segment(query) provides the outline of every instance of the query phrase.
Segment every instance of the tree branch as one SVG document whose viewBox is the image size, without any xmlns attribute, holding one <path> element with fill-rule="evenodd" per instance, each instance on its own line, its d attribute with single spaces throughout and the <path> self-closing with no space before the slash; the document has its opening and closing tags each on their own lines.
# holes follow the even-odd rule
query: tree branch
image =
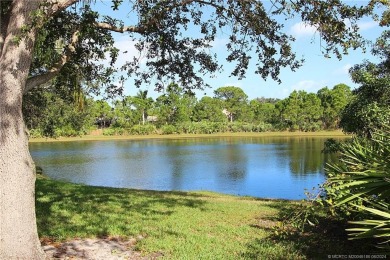
<svg viewBox="0 0 390 260">
<path fill-rule="evenodd" d="M 47 13 L 50 17 L 51 16 L 56 13 L 60 11 L 65 9 L 73 4 L 77 3 L 78 2 L 82 0 L 50 0 L 48 1 L 51 5 L 51 7 L 48 11 L 47 9 Z"/>
<path fill-rule="evenodd" d="M 101 22 L 97 22 L 94 24 L 96 28 L 104 29 L 120 33 L 128 32 L 141 33 L 141 34 L 145 32 L 147 28 L 143 27 L 131 26 L 117 27 L 108 23 Z"/>
<path fill-rule="evenodd" d="M 58 62 L 53 65 L 53 67 L 43 74 L 33 76 L 27 79 L 26 85 L 25 86 L 24 93 L 26 93 L 32 89 L 33 88 L 43 84 L 49 81 L 59 74 L 59 73 L 62 68 L 70 59 L 72 55 L 75 51 L 75 46 L 79 38 L 79 31 L 75 31 L 72 36 L 71 41 L 66 48 L 66 49 L 65 53 L 61 56 Z"/>
<path fill-rule="evenodd" d="M 26 85 L 24 91 L 25 93 L 32 89 L 49 81 L 58 75 L 61 70 L 66 63 L 70 60 L 72 55 L 75 51 L 75 46 L 78 40 L 79 33 L 77 30 L 73 35 L 71 41 L 67 47 L 65 52 L 60 58 L 58 62 L 54 64 L 52 68 L 51 68 L 45 73 L 33 76 L 27 79 Z M 146 32 L 148 28 L 147 25 L 139 26 L 127 26 L 119 27 L 103 22 L 97 22 L 93 25 L 98 28 L 120 33 L 129 32 L 134 33 L 138 33 L 142 34 Z M 56 13 L 82 0 L 48 0 L 48 2 L 52 6 L 46 10 L 48 16 L 51 16 Z M 173 4 L 164 9 L 169 12 L 170 10 L 196 2 L 201 4 L 210 5 L 216 8 L 221 7 L 213 3 L 200 0 L 183 0 L 183 1 Z"/>
</svg>

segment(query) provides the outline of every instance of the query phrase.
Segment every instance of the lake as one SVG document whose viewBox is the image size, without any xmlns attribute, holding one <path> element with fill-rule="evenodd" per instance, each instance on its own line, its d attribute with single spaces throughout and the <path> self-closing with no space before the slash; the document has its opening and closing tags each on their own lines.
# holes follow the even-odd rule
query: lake
<svg viewBox="0 0 390 260">
<path fill-rule="evenodd" d="M 288 137 L 230 138 L 222 138 L 202 138 L 169 140 L 163 139 L 138 140 L 92 141 L 30 143 L 30 150 L 35 163 L 43 168 L 44 173 L 53 179 L 98 186 L 159 190 L 178 190 L 182 191 L 205 190 L 243 196 L 245 195 L 263 198 L 305 199 L 304 190 L 316 187 L 325 180 L 324 169 L 324 164 L 332 158 L 321 153 L 326 139 L 317 137 Z"/>
</svg>

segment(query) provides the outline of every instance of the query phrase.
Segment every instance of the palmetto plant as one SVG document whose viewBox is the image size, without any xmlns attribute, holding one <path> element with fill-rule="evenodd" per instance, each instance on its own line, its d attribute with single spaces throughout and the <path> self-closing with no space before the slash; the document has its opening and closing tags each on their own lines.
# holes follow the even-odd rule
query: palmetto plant
<svg viewBox="0 0 390 260">
<path fill-rule="evenodd" d="M 341 144 L 341 160 L 337 163 L 328 165 L 326 169 L 329 177 L 325 187 L 327 194 L 327 201 L 334 209 L 347 215 L 352 215 L 359 220 L 349 221 L 354 227 L 348 229 L 349 234 L 351 239 L 366 238 L 381 238 L 381 243 L 387 244 L 390 240 L 390 155 L 390 127 L 386 126 L 379 130 L 375 131 L 370 139 L 355 137 L 352 141 Z"/>
</svg>

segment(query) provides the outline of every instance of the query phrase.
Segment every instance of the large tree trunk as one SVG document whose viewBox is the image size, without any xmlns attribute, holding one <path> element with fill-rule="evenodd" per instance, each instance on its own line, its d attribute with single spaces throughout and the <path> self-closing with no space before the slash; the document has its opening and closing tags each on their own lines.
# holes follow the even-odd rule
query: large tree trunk
<svg viewBox="0 0 390 260">
<path fill-rule="evenodd" d="M 44 254 L 40 245 L 37 231 L 35 211 L 35 176 L 34 165 L 28 149 L 28 138 L 26 134 L 22 113 L 22 100 L 24 88 L 30 67 L 35 39 L 35 32 L 31 31 L 16 44 L 15 36 L 20 36 L 22 25 L 30 23 L 29 13 L 37 7 L 38 1 L 14 0 L 11 14 L 4 39 L 4 44 L 0 52 L 0 181 L 0 259 L 44 259 Z"/>
</svg>

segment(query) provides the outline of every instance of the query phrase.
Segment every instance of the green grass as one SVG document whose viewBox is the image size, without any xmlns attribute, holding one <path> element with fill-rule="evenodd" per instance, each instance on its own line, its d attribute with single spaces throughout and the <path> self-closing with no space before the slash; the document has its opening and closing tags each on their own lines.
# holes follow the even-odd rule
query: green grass
<svg viewBox="0 0 390 260">
<path fill-rule="evenodd" d="M 238 197 L 206 192 L 166 192 L 95 187 L 59 182 L 39 177 L 36 184 L 37 210 L 37 218 L 39 234 L 42 240 L 63 241 L 78 238 L 108 237 L 137 238 L 136 249 L 147 255 L 159 252 L 165 259 L 298 259 L 327 258 L 327 254 L 357 254 L 363 250 L 361 246 L 347 241 L 344 234 L 340 234 L 340 228 L 335 232 L 326 232 L 321 229 L 317 233 L 313 232 L 300 237 L 289 236 L 275 237 L 273 227 L 278 224 L 278 216 L 291 208 L 296 203 L 290 201 L 262 200 L 246 197 Z"/>
</svg>

